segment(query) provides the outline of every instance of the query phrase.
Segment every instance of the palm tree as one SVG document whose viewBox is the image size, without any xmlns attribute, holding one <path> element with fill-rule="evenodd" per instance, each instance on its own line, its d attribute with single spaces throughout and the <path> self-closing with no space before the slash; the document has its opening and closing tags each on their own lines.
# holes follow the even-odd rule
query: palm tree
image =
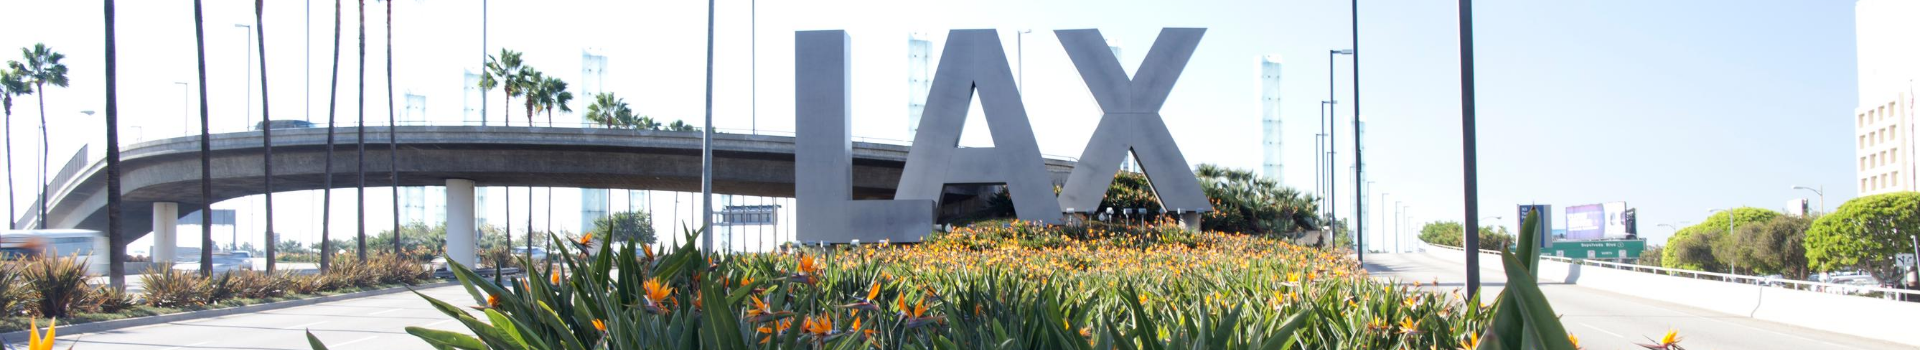
<svg viewBox="0 0 1920 350">
<path fill-rule="evenodd" d="M 7 168 L 8 200 L 9 214 L 7 218 L 9 229 L 18 229 L 14 219 L 17 212 L 14 206 L 14 201 L 16 197 L 13 179 L 13 167 L 11 145 L 11 108 L 13 104 L 13 97 L 19 95 L 25 95 L 32 92 L 31 88 L 21 77 L 18 71 L 7 69 L 0 69 L 0 102 L 4 102 L 5 122 L 6 143 L 5 147 Z"/>
<path fill-rule="evenodd" d="M 497 86 L 501 87 L 505 96 L 503 100 L 503 119 L 510 127 L 510 99 L 522 93 L 518 81 L 521 74 L 523 61 L 521 53 L 505 49 L 497 56 L 489 56 L 482 73 L 479 85 L 484 90 L 490 90 Z"/>
<path fill-rule="evenodd" d="M 33 86 L 39 103 L 40 120 L 42 135 L 42 155 L 40 171 L 40 183 L 39 228 L 43 229 L 47 228 L 46 216 L 47 208 L 47 193 L 50 189 L 46 179 L 49 140 L 48 137 L 44 103 L 45 85 L 50 84 L 60 87 L 68 87 L 67 67 L 59 61 L 65 56 L 54 51 L 42 43 L 37 43 L 30 48 L 22 48 L 21 52 L 26 62 L 13 61 L 8 64 Z"/>
<path fill-rule="evenodd" d="M 510 126 L 511 97 L 520 96 L 523 92 L 522 76 L 523 64 L 521 53 L 503 48 L 498 56 L 489 56 L 479 84 L 484 89 L 490 89 L 496 85 L 502 88 L 504 94 L 502 111 L 504 126 Z M 509 204 L 505 205 L 503 223 L 504 235 L 507 239 L 507 246 L 511 246 L 511 209 Z M 511 187 L 505 187 L 502 203 L 511 203 Z M 499 270 L 496 262 L 496 280 L 498 280 Z"/>
<path fill-rule="evenodd" d="M 259 40 L 260 68 L 262 111 L 263 121 L 262 125 L 263 141 L 265 150 L 264 161 L 265 209 L 266 213 L 265 228 L 265 243 L 266 272 L 270 274 L 275 271 L 275 245 L 270 242 L 278 242 L 274 229 L 273 182 L 273 159 L 271 135 L 272 125 L 270 115 L 267 72 L 266 65 L 266 51 L 264 47 L 263 8 L 263 0 L 255 0 L 256 22 L 253 27 L 256 31 L 256 36 Z"/>
<path fill-rule="evenodd" d="M 203 5 L 201 0 L 194 0 L 195 27 L 200 107 L 200 124 L 201 128 L 200 139 L 201 181 L 200 186 L 201 198 L 204 205 L 200 211 L 202 236 L 199 272 L 202 277 L 210 277 L 212 273 L 212 253 L 214 245 L 212 238 L 212 207 L 213 199 L 211 187 L 210 146 L 210 127 L 206 88 L 206 72 Z M 325 262 L 323 254 L 322 270 L 324 270 Z"/>
<path fill-rule="evenodd" d="M 593 102 L 587 106 L 584 117 L 587 121 L 610 128 L 626 127 L 623 122 L 624 117 L 630 117 L 632 112 L 630 108 L 624 100 L 611 93 L 599 93 L 593 96 Z"/>
<path fill-rule="evenodd" d="M 524 104 L 526 108 L 527 125 L 532 128 L 534 111 L 546 99 L 545 95 L 549 92 L 542 89 L 542 84 L 545 80 L 544 74 L 530 67 L 522 68 L 521 73 L 517 81 L 524 96 Z M 529 185 L 527 199 L 529 211 L 526 218 L 526 231 L 527 239 L 525 256 L 531 261 L 531 253 L 534 242 L 533 217 L 534 202 L 533 197 L 533 187 Z"/>
<path fill-rule="evenodd" d="M 549 128 L 553 126 L 552 112 L 557 109 L 563 112 L 573 112 L 568 104 L 574 96 L 568 91 L 568 84 L 557 77 L 547 77 L 539 82 L 539 88 L 541 99 L 542 108 L 548 115 Z M 546 187 L 547 197 L 546 201 L 548 208 L 548 226 L 546 230 L 547 234 L 551 234 L 552 187 Z M 529 257 L 530 255 L 532 241 L 530 232 L 529 245 Z"/>
<path fill-rule="evenodd" d="M 365 58 L 366 51 L 365 16 L 365 0 L 359 0 L 359 50 L 358 106 L 356 113 L 358 117 L 356 142 L 358 147 L 357 165 L 356 169 L 358 182 L 357 187 L 357 222 L 358 232 L 356 237 L 357 255 L 359 260 L 363 262 L 367 260 L 365 238 L 366 234 L 365 191 Z"/>
<path fill-rule="evenodd" d="M 393 223 L 392 231 L 393 235 L 394 253 L 399 255 L 402 249 L 400 230 L 399 185 L 397 174 L 397 125 L 393 107 L 393 60 L 392 19 L 393 0 L 388 0 L 386 10 L 386 36 L 387 75 L 386 73 L 388 106 L 389 112 L 389 158 L 390 181 L 392 193 Z"/>
<path fill-rule="evenodd" d="M 338 70 L 341 42 L 341 0 L 336 0 L 336 4 L 334 53 L 332 63 L 332 74 L 329 93 L 327 139 L 323 192 L 322 233 L 320 245 L 320 270 L 324 272 L 329 270 L 332 254 L 330 234 L 330 226 L 331 192 L 333 181 L 333 156 L 335 148 L 335 138 L 337 95 L 339 74 Z"/>
</svg>

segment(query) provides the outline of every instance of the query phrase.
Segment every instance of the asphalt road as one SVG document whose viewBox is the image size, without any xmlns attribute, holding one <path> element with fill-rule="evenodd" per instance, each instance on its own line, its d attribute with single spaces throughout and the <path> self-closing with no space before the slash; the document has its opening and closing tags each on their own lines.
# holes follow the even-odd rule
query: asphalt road
<svg viewBox="0 0 1920 350">
<path fill-rule="evenodd" d="M 310 330 L 332 349 L 433 349 L 425 343 L 403 331 L 406 326 L 418 326 L 469 333 L 458 322 L 432 308 L 426 301 L 411 293 L 404 292 L 238 315 L 192 320 L 94 333 L 76 334 L 60 333 L 55 349 L 66 349 L 71 343 L 75 349 L 92 350 L 131 349 L 153 350 L 202 349 L 309 349 L 303 331 Z M 423 293 L 456 305 L 472 305 L 474 300 L 458 285 L 421 290 Z"/>
<path fill-rule="evenodd" d="M 1543 284 L 1543 291 L 1569 331 L 1579 337 L 1584 348 L 1589 350 L 1642 349 L 1636 343 L 1650 343 L 1670 329 L 1678 330 L 1683 340 L 1680 344 L 1688 349 L 1915 349 L 1904 345 L 1776 323 L 1567 284 Z M 1455 257 L 1458 251 L 1439 250 L 1429 253 L 1371 254 L 1366 255 L 1366 267 L 1373 276 L 1409 283 L 1418 281 L 1443 294 L 1464 286 L 1465 275 L 1464 256 Z M 1497 261 L 1483 257 L 1481 275 L 1485 295 L 1496 295 L 1505 281 L 1503 269 Z M 1437 279 L 1438 287 L 1431 285 Z"/>
</svg>

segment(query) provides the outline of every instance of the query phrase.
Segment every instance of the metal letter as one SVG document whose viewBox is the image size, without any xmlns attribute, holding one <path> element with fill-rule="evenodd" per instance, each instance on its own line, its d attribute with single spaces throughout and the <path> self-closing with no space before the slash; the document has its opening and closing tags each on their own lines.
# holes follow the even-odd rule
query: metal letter
<svg viewBox="0 0 1920 350">
<path fill-rule="evenodd" d="M 852 200 L 852 146 L 850 136 L 850 39 L 843 30 L 797 31 L 795 40 L 796 64 L 796 122 L 795 179 L 798 223 L 796 239 L 805 242 L 820 241 L 838 243 L 855 240 L 908 242 L 917 241 L 932 230 L 933 202 L 928 200 Z"/>
<path fill-rule="evenodd" d="M 999 38 L 995 30 L 955 30 L 950 31 L 895 198 L 939 201 L 945 184 L 975 184 L 1006 183 L 1019 220 L 1058 223 L 1062 217 L 1057 201 L 1051 199 L 1051 184 Z M 980 99 L 995 147 L 985 148 L 959 148 L 958 143 L 975 90 L 980 93 Z"/>
<path fill-rule="evenodd" d="M 1129 79 L 1097 29 L 1057 30 L 1057 35 L 1104 114 L 1068 179 L 1058 200 L 1059 205 L 1080 213 L 1096 210 L 1128 151 L 1132 151 L 1164 209 L 1172 211 L 1197 212 L 1212 211 L 1211 206 L 1168 130 L 1159 112 L 1205 31 L 1201 28 L 1166 28 L 1161 32 L 1133 78 Z"/>
</svg>

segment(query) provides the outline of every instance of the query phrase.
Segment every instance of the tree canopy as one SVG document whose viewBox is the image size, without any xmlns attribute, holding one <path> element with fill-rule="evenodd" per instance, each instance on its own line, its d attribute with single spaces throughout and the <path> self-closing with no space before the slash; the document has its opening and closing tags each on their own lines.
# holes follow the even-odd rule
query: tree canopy
<svg viewBox="0 0 1920 350">
<path fill-rule="evenodd" d="M 1315 215 L 1318 203 L 1316 199 L 1279 184 L 1274 180 L 1260 177 L 1247 170 L 1226 168 L 1210 164 L 1200 164 L 1195 172 L 1206 196 L 1212 201 L 1214 211 L 1207 213 L 1202 221 L 1203 229 L 1226 232 L 1261 233 L 1289 233 L 1311 231 L 1320 225 Z"/>
<path fill-rule="evenodd" d="M 629 211 L 627 212 L 613 213 L 595 220 L 591 231 L 609 240 L 616 241 L 651 244 L 656 242 L 655 232 L 648 213 L 641 211 Z"/>
<path fill-rule="evenodd" d="M 1715 257 L 1712 250 L 1715 243 L 1728 235 L 1733 228 L 1730 223 L 1738 224 L 1759 223 L 1783 215 L 1770 210 L 1750 207 L 1741 207 L 1714 213 L 1697 224 L 1678 230 L 1667 240 L 1666 249 L 1661 250 L 1661 260 L 1665 267 L 1684 269 L 1710 271 L 1724 271 L 1726 264 Z M 1691 238 L 1696 235 L 1704 235 L 1704 237 Z"/>
<path fill-rule="evenodd" d="M 1898 277 L 1899 271 L 1893 265 L 1893 255 L 1900 253 L 1910 253 L 1914 251 L 1909 235 L 1920 234 L 1920 192 L 1898 192 L 1856 198 L 1843 204 L 1834 212 L 1814 220 L 1806 233 L 1805 242 L 1806 256 L 1811 270 L 1820 272 L 1853 269 L 1863 269 L 1885 281 Z"/>
</svg>

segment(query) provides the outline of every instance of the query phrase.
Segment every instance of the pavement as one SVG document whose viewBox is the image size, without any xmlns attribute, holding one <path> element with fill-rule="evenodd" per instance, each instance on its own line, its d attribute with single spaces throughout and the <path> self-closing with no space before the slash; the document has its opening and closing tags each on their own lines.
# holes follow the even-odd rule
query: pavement
<svg viewBox="0 0 1920 350">
<path fill-rule="evenodd" d="M 408 325 L 472 334 L 458 322 L 436 310 L 427 302 L 410 292 L 397 293 L 245 314 L 183 321 L 93 333 L 75 334 L 59 333 L 56 349 L 110 350 L 120 349 L 165 350 L 188 349 L 309 349 L 304 332 L 310 330 L 332 349 L 433 349 L 424 342 L 404 331 Z M 421 290 L 425 294 L 459 306 L 475 304 L 462 287 L 456 285 Z"/>
<path fill-rule="evenodd" d="M 1540 285 L 1542 290 L 1569 332 L 1580 337 L 1583 348 L 1591 350 L 1640 349 L 1639 343 L 1651 343 L 1670 329 L 1677 330 L 1682 338 L 1681 345 L 1689 349 L 1916 349 L 1905 345 L 1760 320 L 1573 285 L 1552 283 Z M 1365 268 L 1376 278 L 1395 280 L 1404 284 L 1421 282 L 1425 288 L 1444 294 L 1463 287 L 1465 276 L 1464 256 L 1454 257 L 1459 251 L 1439 250 L 1431 253 L 1367 254 Z M 1489 303 L 1505 284 L 1503 267 L 1495 259 L 1481 258 L 1482 288 Z M 1895 315 L 1861 315 L 1865 317 L 1900 318 Z"/>
</svg>

